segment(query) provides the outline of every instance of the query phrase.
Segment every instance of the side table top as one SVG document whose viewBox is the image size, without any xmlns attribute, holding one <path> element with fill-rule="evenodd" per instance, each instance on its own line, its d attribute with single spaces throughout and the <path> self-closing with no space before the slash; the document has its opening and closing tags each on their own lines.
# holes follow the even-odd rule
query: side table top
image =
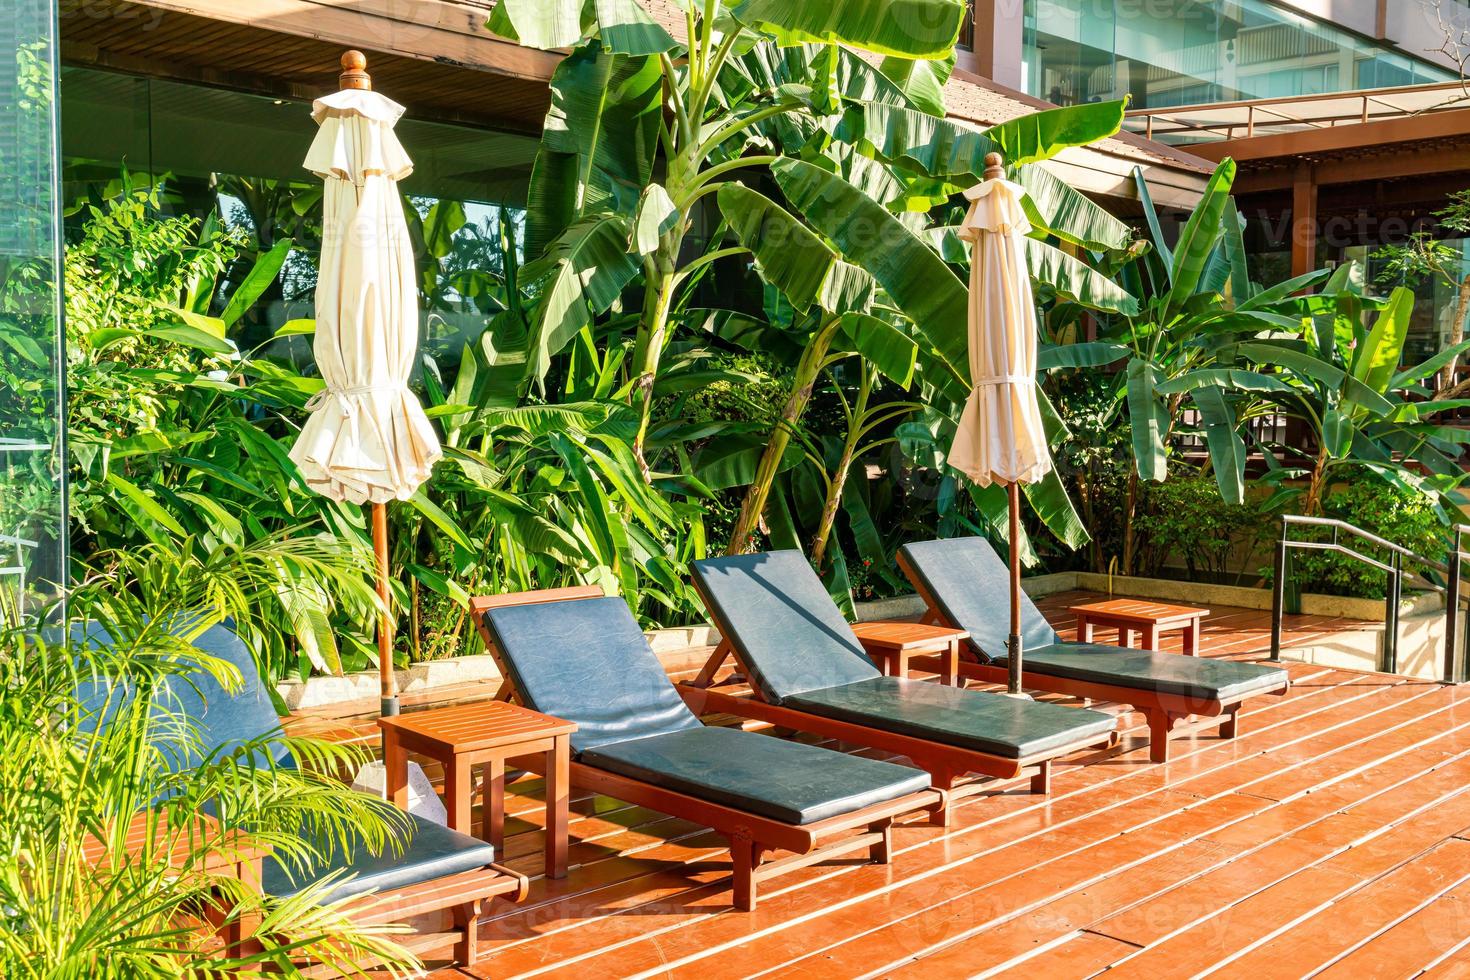
<svg viewBox="0 0 1470 980">
<path fill-rule="evenodd" d="M 1081 604 L 1070 607 L 1072 613 L 1082 613 L 1087 615 L 1147 623 L 1157 623 L 1198 618 L 1208 615 L 1211 610 L 1136 599 L 1114 599 Z"/>
<path fill-rule="evenodd" d="M 853 632 L 864 642 L 884 649 L 907 650 L 942 647 L 952 642 L 966 639 L 970 636 L 966 630 L 943 626 L 904 621 L 878 620 L 852 625 Z"/>
<path fill-rule="evenodd" d="M 577 724 L 503 701 L 486 700 L 417 711 L 402 715 L 377 719 L 379 727 L 415 736 L 420 740 L 436 743 L 451 751 L 460 752 L 491 748 L 552 736 L 569 735 L 577 730 Z"/>
</svg>

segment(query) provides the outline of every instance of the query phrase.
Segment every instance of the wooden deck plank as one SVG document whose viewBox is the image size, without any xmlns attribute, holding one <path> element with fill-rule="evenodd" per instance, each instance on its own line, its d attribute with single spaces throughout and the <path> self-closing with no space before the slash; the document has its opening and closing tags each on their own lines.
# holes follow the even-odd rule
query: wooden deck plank
<svg viewBox="0 0 1470 980">
<path fill-rule="evenodd" d="M 1083 860 L 1078 871 L 1086 871 L 1093 859 L 1103 869 L 1117 869 L 1119 859 L 1142 860 L 1172 842 L 1169 831 L 1188 837 L 1190 823 L 1223 813 L 1224 823 L 1267 808 L 1271 804 L 1222 791 L 1207 809 L 1189 809 L 1194 801 L 1172 790 L 1151 787 L 1152 778 L 1170 766 L 1150 767 L 1134 778 L 1147 792 L 1143 797 L 1125 792 L 1100 812 L 1100 798 L 1062 799 L 1037 808 L 1044 812 L 1044 833 L 1027 839 L 1028 847 L 987 853 L 981 869 L 973 865 L 974 852 L 960 863 L 957 854 L 974 850 L 973 839 L 958 840 L 953 827 L 946 842 L 951 866 L 936 874 L 919 877 L 901 861 L 894 871 L 905 876 L 895 884 L 880 889 L 884 910 L 877 920 L 891 922 L 929 909 L 936 896 L 973 896 L 980 881 L 988 888 L 1008 874 L 1019 874 L 1115 837 L 1131 825 L 1119 821 L 1157 822 L 1147 835 L 1137 835 L 1113 847 L 1123 853 Z M 616 959 L 635 971 L 669 963 L 673 957 L 695 959 L 738 950 L 732 961 L 779 963 L 789 951 L 800 955 L 811 949 L 805 928 L 795 928 L 808 920 L 774 896 L 762 904 L 765 915 L 728 917 L 690 925 L 673 936 L 642 944 L 648 961 L 640 963 L 637 943 L 597 953 L 578 968 L 599 969 L 598 964 Z M 822 910 L 824 932 L 840 936 L 849 929 L 864 932 L 875 918 L 839 892 L 832 898 L 804 893 L 790 900 L 804 907 L 811 903 Z M 1384 707 L 1383 712 L 1399 711 L 1405 720 L 1426 713 L 1401 704 Z M 881 873 L 883 869 L 856 869 L 852 876 L 858 880 Z M 1429 691 L 1391 689 L 1402 698 L 1425 696 Z M 1075 826 L 1064 826 L 1063 813 L 1069 804 L 1075 811 Z M 1014 891 L 996 896 L 1003 903 L 1015 902 L 1019 897 Z M 759 930 L 753 920 L 775 917 L 778 911 L 784 913 Z M 858 881 L 846 880 L 840 887 L 850 894 Z M 1251 775 L 1260 778 L 1276 769 L 1269 765 Z M 1320 751 L 1313 751 L 1297 764 L 1318 758 Z M 1315 725 L 1308 730 L 1309 740 L 1319 738 Z M 1079 771 L 1086 776 L 1100 768 L 1095 766 Z M 695 968 L 707 973 L 710 964 L 700 963 Z M 1433 721 L 1425 719 L 1425 731 L 1432 730 Z M 1026 824 L 1011 820 L 1008 829 Z M 1350 724 L 1357 712 L 1342 720 Z"/>
<path fill-rule="evenodd" d="M 1158 956 L 1173 956 L 1167 975 L 1219 969 L 1221 975 L 1302 975 L 1329 963 L 1331 975 L 1466 975 L 1469 888 L 1456 877 L 1470 842 L 1456 839 L 1470 824 L 1470 712 L 1457 690 L 1395 677 L 1287 663 L 1295 685 L 1286 696 L 1247 702 L 1241 738 L 1225 741 L 1202 723 L 1178 736 L 1170 764 L 1150 765 L 1144 719 L 1123 705 L 1098 706 L 1118 714 L 1124 740 L 1112 751 L 1079 753 L 1057 764 L 1051 799 L 1033 797 L 1017 782 L 965 800 L 944 831 L 912 820 L 895 828 L 893 864 L 884 868 L 853 860 L 814 865 L 773 881 L 754 914 L 731 912 L 723 841 L 703 827 L 609 800 L 579 794 L 573 801 L 571 874 L 561 881 L 535 877 L 526 904 L 496 904 L 482 927 L 486 956 L 474 971 L 445 970 L 434 977 L 683 976 L 706 980 L 738 976 L 1030 976 L 1141 975 Z M 509 786 L 505 861 L 539 875 L 544 831 L 540 777 L 528 776 Z M 1220 607 L 1203 625 L 1202 653 L 1224 659 L 1260 660 L 1269 645 L 1269 613 Z M 301 724 L 335 726 L 367 749 L 374 747 L 372 703 L 351 712 L 313 711 Z M 1333 617 L 1290 617 L 1285 634 L 1288 645 L 1319 642 L 1362 625 Z M 1038 603 L 1066 637 L 1073 628 L 1067 605 L 1097 596 L 1065 592 Z M 484 686 L 466 685 L 446 700 L 488 697 Z M 1166 634 L 1165 650 L 1179 650 L 1179 636 Z M 1186 912 L 1157 917 L 1169 901 Z M 1043 694 L 1042 699 L 1076 706 L 1078 700 Z"/>
</svg>

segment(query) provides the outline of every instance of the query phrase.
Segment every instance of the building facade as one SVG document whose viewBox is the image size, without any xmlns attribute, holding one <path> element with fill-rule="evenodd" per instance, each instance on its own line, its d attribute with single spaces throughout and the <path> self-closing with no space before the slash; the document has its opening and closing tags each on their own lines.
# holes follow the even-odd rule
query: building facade
<svg viewBox="0 0 1470 980">
<path fill-rule="evenodd" d="M 1459 77 L 1457 59 L 1444 49 L 1470 22 L 1468 0 L 976 0 L 972 54 L 961 62 L 985 77 L 1062 105 L 1130 96 L 1138 109 L 1304 95 L 1449 81 Z"/>
</svg>

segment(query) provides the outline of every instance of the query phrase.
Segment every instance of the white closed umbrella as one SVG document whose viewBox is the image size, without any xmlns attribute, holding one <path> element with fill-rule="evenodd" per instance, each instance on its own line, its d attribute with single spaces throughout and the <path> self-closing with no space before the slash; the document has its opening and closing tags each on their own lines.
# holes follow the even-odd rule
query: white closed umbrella
<svg viewBox="0 0 1470 980">
<path fill-rule="evenodd" d="M 1022 648 L 1020 617 L 1020 484 L 1037 482 L 1053 468 L 1040 412 L 1035 382 L 1038 335 L 1036 308 L 1026 261 L 1024 238 L 1033 229 L 1022 204 L 1023 188 L 1005 179 L 1001 155 L 989 154 L 983 182 L 964 192 L 972 204 L 959 233 L 972 243 L 969 318 L 969 362 L 973 387 L 965 407 L 947 460 L 981 487 L 997 483 L 1009 486 L 1010 629 L 1008 659 L 1009 693 L 1021 694 Z"/>
<path fill-rule="evenodd" d="M 398 714 L 392 652 L 386 502 L 409 499 L 429 476 L 442 451 L 430 423 L 408 384 L 417 350 L 419 318 L 414 256 L 397 182 L 412 173 L 412 163 L 393 131 L 404 108 L 372 90 L 363 54 L 349 51 L 343 58 L 342 91 L 315 101 L 312 116 L 320 127 L 304 166 L 324 179 L 323 242 L 316 295 L 315 358 L 326 388 L 307 405 L 312 412 L 290 453 L 311 487 L 331 499 L 372 506 L 373 535 L 384 611 L 378 630 L 383 714 Z"/>
</svg>

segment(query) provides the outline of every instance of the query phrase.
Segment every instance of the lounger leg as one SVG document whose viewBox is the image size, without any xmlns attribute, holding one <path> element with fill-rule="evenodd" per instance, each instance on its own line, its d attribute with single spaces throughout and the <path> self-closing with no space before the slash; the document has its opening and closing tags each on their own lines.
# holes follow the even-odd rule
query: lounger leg
<svg viewBox="0 0 1470 980">
<path fill-rule="evenodd" d="M 1050 793 L 1051 760 L 1044 760 L 1038 764 L 1037 772 L 1033 776 L 1031 782 L 1031 790 L 1032 794 L 1046 795 Z"/>
<path fill-rule="evenodd" d="M 734 896 L 733 903 L 736 909 L 749 912 L 756 908 L 757 900 L 757 890 L 756 871 L 759 866 L 762 849 L 759 844 L 742 835 L 736 835 L 729 840 L 734 873 L 733 884 Z"/>
<path fill-rule="evenodd" d="M 1223 739 L 1233 739 L 1237 737 L 1239 733 L 1239 721 L 1240 705 L 1236 705 L 1229 710 L 1226 715 L 1226 719 L 1222 724 L 1220 728 L 1220 734 Z"/>
<path fill-rule="evenodd" d="M 885 865 L 891 863 L 892 847 L 892 829 L 894 818 L 890 817 L 868 826 L 869 832 L 881 834 L 881 838 L 869 846 L 869 857 L 872 862 Z"/>
<path fill-rule="evenodd" d="M 1144 712 L 1150 728 L 1150 761 L 1156 763 L 1163 763 L 1168 761 L 1170 748 L 1169 743 L 1169 737 L 1173 727 L 1174 720 L 1167 712 L 1160 710 L 1149 710 Z"/>
<path fill-rule="evenodd" d="M 947 792 L 941 791 L 940 799 L 929 811 L 930 816 L 929 825 L 943 828 L 950 826 L 950 798 Z"/>
<path fill-rule="evenodd" d="M 477 964 L 479 957 L 479 919 L 482 909 L 482 899 L 455 906 L 453 910 L 455 928 L 462 934 L 456 943 L 454 953 L 455 960 L 462 966 L 472 967 Z"/>
</svg>

